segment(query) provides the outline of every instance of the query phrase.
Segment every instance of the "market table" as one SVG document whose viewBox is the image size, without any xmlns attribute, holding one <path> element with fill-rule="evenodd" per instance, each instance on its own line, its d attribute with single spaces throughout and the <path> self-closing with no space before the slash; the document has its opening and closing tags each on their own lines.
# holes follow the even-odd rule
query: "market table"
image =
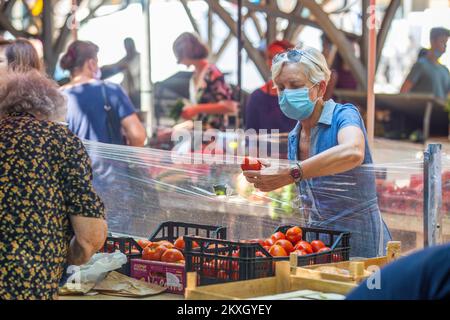
<svg viewBox="0 0 450 320">
<path fill-rule="evenodd" d="M 61 296 L 60 295 L 59 300 L 184 300 L 184 296 L 183 295 L 179 295 L 166 293 L 162 293 L 162 294 L 155 295 L 141 298 L 135 298 L 116 296 L 100 294 L 96 295 L 74 296 Z"/>
<path fill-rule="evenodd" d="M 446 106 L 446 101 L 436 97 L 432 94 L 416 93 L 409 93 L 405 94 L 376 94 L 375 97 L 376 109 L 396 111 L 404 115 L 418 119 L 423 122 L 422 128 L 425 142 L 428 139 L 432 122 L 434 127 L 446 129 L 448 125 L 448 115 L 445 110 Z M 363 91 L 343 90 L 335 90 L 334 93 L 338 98 L 340 100 L 351 101 L 351 102 L 364 107 L 366 106 L 367 92 Z"/>
</svg>

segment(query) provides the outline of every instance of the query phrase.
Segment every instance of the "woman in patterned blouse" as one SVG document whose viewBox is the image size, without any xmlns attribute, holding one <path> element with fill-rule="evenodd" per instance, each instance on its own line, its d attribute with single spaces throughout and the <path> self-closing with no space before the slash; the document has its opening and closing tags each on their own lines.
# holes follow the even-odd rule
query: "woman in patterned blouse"
<svg viewBox="0 0 450 320">
<path fill-rule="evenodd" d="M 65 112 L 65 101 L 55 84 L 37 71 L 30 71 L 25 73 L 4 73 L 0 77 L 0 299 L 52 299 L 57 297 L 58 283 L 62 276 L 64 265 L 80 265 L 89 261 L 91 257 L 104 243 L 107 231 L 106 223 L 104 219 L 104 205 L 92 187 L 92 172 L 89 159 L 82 142 L 64 126 L 56 122 Z"/>
<path fill-rule="evenodd" d="M 236 114 L 238 107 L 238 103 L 232 100 L 232 91 L 229 85 L 225 82 L 223 74 L 220 71 L 214 64 L 210 64 L 207 58 L 209 53 L 208 49 L 198 38 L 195 34 L 186 32 L 180 35 L 175 41 L 173 45 L 173 50 L 178 62 L 188 67 L 194 66 L 195 70 L 191 79 L 190 86 L 190 97 L 191 105 L 185 106 L 181 115 L 184 119 L 189 120 L 196 118 L 203 121 L 205 125 L 217 129 L 225 129 L 223 114 Z"/>
</svg>

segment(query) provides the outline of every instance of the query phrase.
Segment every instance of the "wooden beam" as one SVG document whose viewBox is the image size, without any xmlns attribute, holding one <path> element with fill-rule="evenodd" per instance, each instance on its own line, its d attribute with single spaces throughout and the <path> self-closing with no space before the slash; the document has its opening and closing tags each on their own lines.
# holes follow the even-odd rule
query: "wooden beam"
<svg viewBox="0 0 450 320">
<path fill-rule="evenodd" d="M 277 17 L 270 14 L 266 14 L 266 40 L 267 44 L 269 44 L 276 40 L 277 34 Z M 268 8 L 272 11 L 279 11 L 276 0 L 266 0 L 266 8 Z"/>
<path fill-rule="evenodd" d="M 368 58 L 369 36 L 369 32 L 368 23 L 369 15 L 368 11 L 370 4 L 370 0 L 362 0 L 361 3 L 362 21 L 362 37 L 360 43 L 361 58 L 360 58 L 363 64 L 363 65 L 367 67 L 368 62 Z"/>
<path fill-rule="evenodd" d="M 49 75 L 53 75 L 54 69 L 55 54 L 53 50 L 53 36 L 54 32 L 53 15 L 53 1 L 44 1 L 43 7 L 42 20 L 43 29 L 42 30 L 42 38 L 44 55 L 44 59 L 46 67 L 46 70 Z"/>
<path fill-rule="evenodd" d="M 195 31 L 199 36 L 200 34 L 200 32 L 196 21 L 192 14 L 192 13 L 190 9 L 186 0 L 181 0 L 181 2 L 185 10 L 192 25 Z"/>
<path fill-rule="evenodd" d="M 387 37 L 389 31 L 396 12 L 400 6 L 401 2 L 401 0 L 391 0 L 390 4 L 386 10 L 377 38 L 377 63 L 376 67 L 378 68 L 378 66 Z"/>
<path fill-rule="evenodd" d="M 265 60 L 260 54 L 257 49 L 253 47 L 253 46 L 244 33 L 242 36 L 243 46 L 247 53 L 249 57 L 254 63 L 260 73 L 265 80 L 269 79 L 270 75 L 270 70 L 266 64 Z M 235 22 L 232 16 L 215 0 L 206 0 L 213 12 L 219 16 L 220 18 L 230 30 L 235 37 L 237 37 L 237 27 Z"/>
<path fill-rule="evenodd" d="M 304 25 L 309 26 L 315 28 L 322 29 L 318 22 L 298 16 L 294 16 L 289 13 L 286 13 L 280 10 L 276 10 L 268 8 L 267 7 L 252 3 L 247 0 L 243 0 L 243 4 L 247 9 L 255 11 L 259 11 L 273 16 L 278 18 L 282 18 L 291 21 L 293 21 L 300 25 Z M 346 37 L 354 41 L 360 41 L 360 36 L 356 34 L 348 32 L 342 31 Z M 227 0 L 230 2 L 236 4 L 238 0 Z"/>
<path fill-rule="evenodd" d="M 217 51 L 212 58 L 214 63 L 218 61 L 225 50 L 227 48 L 233 37 L 233 34 L 230 32 L 223 42 L 219 49 Z"/>
<path fill-rule="evenodd" d="M 311 14 L 315 16 L 319 24 L 328 37 L 337 47 L 339 52 L 343 59 L 350 67 L 354 76 L 362 90 L 367 89 L 367 73 L 359 59 L 357 59 L 351 45 L 350 41 L 347 39 L 342 31 L 338 30 L 329 17 L 315 1 L 311 0 L 302 0 L 304 6 L 310 10 Z"/>
<path fill-rule="evenodd" d="M 0 13 L 0 28 L 1 28 L 9 32 L 15 37 L 26 37 L 24 38 L 32 37 L 32 35 L 22 30 L 18 30 L 13 26 L 8 18 L 4 13 Z"/>
<path fill-rule="evenodd" d="M 293 21 L 289 20 L 289 23 L 286 29 L 285 29 L 283 37 L 284 39 L 292 42 L 294 40 L 293 38 L 296 33 L 301 26 L 302 25 L 300 25 Z M 304 8 L 300 0 L 297 0 L 297 3 L 295 7 L 291 13 L 293 16 L 297 16 L 301 17 L 301 14 Z"/>
<path fill-rule="evenodd" d="M 256 16 L 254 11 L 249 9 L 247 14 L 251 19 L 254 24 L 260 39 L 262 39 L 264 36 L 264 32 Z"/>
</svg>

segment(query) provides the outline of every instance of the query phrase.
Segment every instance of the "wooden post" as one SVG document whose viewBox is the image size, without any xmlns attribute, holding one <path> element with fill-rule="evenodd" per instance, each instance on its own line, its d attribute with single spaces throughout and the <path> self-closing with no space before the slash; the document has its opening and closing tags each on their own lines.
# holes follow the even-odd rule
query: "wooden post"
<svg viewBox="0 0 450 320">
<path fill-rule="evenodd" d="M 399 241 L 390 241 L 387 243 L 387 247 L 386 251 L 387 251 L 386 255 L 387 259 L 387 263 L 389 263 L 397 259 L 401 256 L 401 242 Z"/>
<path fill-rule="evenodd" d="M 282 293 L 290 290 L 290 265 L 289 261 L 279 261 L 275 263 L 275 267 L 276 287 L 276 293 Z"/>
<path fill-rule="evenodd" d="M 368 68 L 367 77 L 368 90 L 367 99 L 367 128 L 369 145 L 373 147 L 374 132 L 375 122 L 375 103 L 374 84 L 375 80 L 376 58 L 376 15 L 375 6 L 376 0 L 370 0 L 369 13 L 369 21 L 362 21 L 368 24 L 369 32 L 368 59 L 367 70 Z"/>
</svg>

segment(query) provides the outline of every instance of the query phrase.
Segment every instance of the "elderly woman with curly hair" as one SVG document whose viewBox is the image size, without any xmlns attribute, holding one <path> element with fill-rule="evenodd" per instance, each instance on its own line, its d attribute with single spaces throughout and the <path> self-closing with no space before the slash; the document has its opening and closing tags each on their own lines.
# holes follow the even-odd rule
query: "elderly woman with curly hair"
<svg viewBox="0 0 450 320">
<path fill-rule="evenodd" d="M 0 299 L 52 299 L 57 297 L 58 284 L 62 276 L 65 265 L 80 265 L 86 263 L 103 244 L 106 238 L 107 228 L 104 218 L 104 205 L 93 189 L 90 161 L 81 141 L 69 129 L 55 121 L 61 118 L 65 112 L 65 100 L 55 84 L 37 71 L 2 73 L 0 77 L 0 271 Z"/>
</svg>

